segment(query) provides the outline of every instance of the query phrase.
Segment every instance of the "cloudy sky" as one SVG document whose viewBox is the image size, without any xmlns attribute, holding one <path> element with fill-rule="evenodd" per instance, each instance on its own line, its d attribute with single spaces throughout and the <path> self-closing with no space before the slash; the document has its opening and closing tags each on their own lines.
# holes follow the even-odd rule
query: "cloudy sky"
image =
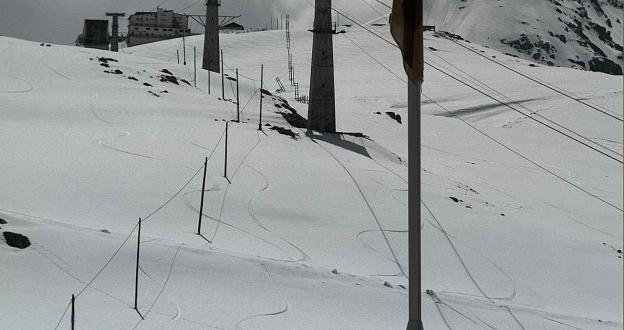
<svg viewBox="0 0 624 330">
<path fill-rule="evenodd" d="M 72 44 L 82 29 L 84 19 L 105 19 L 106 11 L 119 11 L 124 12 L 128 15 L 137 11 L 152 11 L 159 5 L 165 9 L 174 10 L 188 14 L 201 14 L 205 0 L 0 0 L 0 35 L 14 37 L 36 41 L 42 41 L 61 44 Z M 299 24 L 310 25 L 312 20 L 312 6 L 305 0 L 222 0 L 221 15 L 242 15 L 239 22 L 248 27 L 263 27 L 270 22 L 270 17 L 282 14 L 290 14 Z M 390 10 L 373 0 L 334 0 L 334 5 L 362 21 L 367 21 L 385 14 Z M 124 20 L 120 25 L 120 30 L 123 34 L 127 29 L 127 24 Z M 194 32 L 200 32 L 199 26 L 195 24 L 191 27 Z M 392 0 L 382 0 L 389 4 Z"/>
</svg>

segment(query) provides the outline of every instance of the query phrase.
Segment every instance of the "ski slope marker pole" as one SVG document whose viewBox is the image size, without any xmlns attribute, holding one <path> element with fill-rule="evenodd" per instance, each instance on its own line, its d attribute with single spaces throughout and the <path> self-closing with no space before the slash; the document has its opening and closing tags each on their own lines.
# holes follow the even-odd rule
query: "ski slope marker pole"
<svg viewBox="0 0 624 330">
<path fill-rule="evenodd" d="M 260 103 L 259 120 L 259 124 L 258 128 L 261 132 L 262 130 L 262 109 L 264 93 L 263 92 L 263 63 L 261 66 L 261 76 L 260 95 Z"/>
<path fill-rule="evenodd" d="M 201 229 L 203 212 L 204 198 L 205 187 L 206 177 L 207 165 L 208 157 L 205 158 L 204 169 L 203 178 L 201 194 L 201 199 L 199 212 L 198 227 L 197 234 L 201 236 Z"/>
<path fill-rule="evenodd" d="M 72 294 L 71 301 L 71 330 L 74 330 L 75 328 L 75 296 L 76 295 Z"/>
</svg>

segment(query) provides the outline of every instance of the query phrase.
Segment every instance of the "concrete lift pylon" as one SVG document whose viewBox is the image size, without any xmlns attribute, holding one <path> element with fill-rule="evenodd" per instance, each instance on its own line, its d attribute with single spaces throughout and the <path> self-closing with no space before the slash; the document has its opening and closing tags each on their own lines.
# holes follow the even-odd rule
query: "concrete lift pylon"
<svg viewBox="0 0 624 330">
<path fill-rule="evenodd" d="M 202 69 L 220 73 L 221 69 L 219 64 L 220 60 L 220 52 L 219 31 L 222 26 L 230 22 L 234 19 L 241 16 L 218 16 L 218 8 L 220 5 L 220 0 L 206 0 L 206 15 L 194 15 L 186 14 L 186 16 L 191 18 L 199 24 L 204 27 L 204 43 L 202 63 Z"/>
<path fill-rule="evenodd" d="M 315 5 L 315 12 L 311 70 L 308 113 L 308 131 L 314 131 L 332 133 L 336 133 L 335 98 L 334 73 L 333 50 L 333 35 L 331 9 L 331 0 L 316 0 Z"/>
</svg>

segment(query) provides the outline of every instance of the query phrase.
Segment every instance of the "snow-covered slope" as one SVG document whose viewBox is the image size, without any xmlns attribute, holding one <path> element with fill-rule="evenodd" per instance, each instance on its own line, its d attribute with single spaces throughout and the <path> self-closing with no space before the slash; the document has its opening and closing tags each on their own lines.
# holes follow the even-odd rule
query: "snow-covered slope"
<svg viewBox="0 0 624 330">
<path fill-rule="evenodd" d="M 196 329 L 401 329 L 407 322 L 407 108 L 399 51 L 357 27 L 335 37 L 338 130 L 369 135 L 311 135 L 289 124 L 280 113 L 306 115 L 306 105 L 294 101 L 294 87 L 289 86 L 284 31 L 221 35 L 228 77 L 240 69 L 241 123 L 229 124 L 227 180 L 223 178 L 225 121 L 236 118 L 236 104 L 221 100 L 221 81 L 212 74 L 210 96 L 207 92 L 208 75 L 202 70 L 194 88 L 192 67 L 175 64 L 181 39 L 128 48 L 119 54 L 0 38 L 0 214 L 2 230 L 28 235 L 33 246 L 21 251 L 0 243 L 0 310 L 7 311 L 0 319 L 1 329 L 33 329 L 68 328 L 68 298 L 76 293 L 77 328 L 90 329 Z M 429 68 L 424 89 L 423 154 L 423 311 L 426 329 L 513 329 L 622 328 L 622 226 L 622 165 L 515 112 Z M 511 103 L 557 122 L 589 139 L 592 145 L 621 161 L 622 123 L 524 79 L 443 38 L 427 34 L 427 61 L 491 93 L 511 97 Z M 622 89 L 620 77 L 563 68 L 542 67 L 472 44 L 465 44 L 526 73 L 556 85 L 617 117 L 622 117 Z M 311 34 L 303 29 L 292 32 L 294 63 L 302 94 L 308 86 Z M 139 303 L 144 321 L 133 311 L 136 229 L 138 217 L 143 217 Z M 265 85 L 274 95 L 264 98 L 264 131 L 257 131 L 260 64 L 265 66 Z M 202 164 L 209 157 L 201 237 L 196 235 L 200 204 Z M 187 38 L 187 55 L 195 45 L 201 57 L 202 36 Z M 225 79 L 225 99 L 234 99 L 235 82 Z M 276 76 L 285 83 L 286 92 L 276 93 Z M 402 116 L 402 124 L 386 115 L 386 110 Z M 375 29 L 390 39 L 384 27 Z M 279 134 L 290 129 L 295 137 Z"/>
<path fill-rule="evenodd" d="M 622 75 L 622 57 L 624 13 L 622 0 L 526 0 L 522 1 L 508 0 L 439 0 L 425 2 L 426 24 L 435 25 L 437 29 L 451 32 L 473 42 L 540 63 Z"/>
</svg>

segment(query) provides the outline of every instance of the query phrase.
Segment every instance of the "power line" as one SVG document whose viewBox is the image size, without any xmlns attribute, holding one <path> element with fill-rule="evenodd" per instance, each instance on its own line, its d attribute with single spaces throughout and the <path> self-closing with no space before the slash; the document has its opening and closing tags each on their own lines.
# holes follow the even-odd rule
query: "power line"
<svg viewBox="0 0 624 330">
<path fill-rule="evenodd" d="M 458 45 L 463 48 L 503 67 L 532 81 L 543 86 L 564 96 L 571 99 L 612 118 L 619 120 L 621 123 L 624 120 L 606 111 L 602 110 L 597 107 L 590 104 L 563 91 L 526 74 L 515 69 L 501 62 L 480 53 L 471 48 L 461 44 L 459 42 L 441 34 L 437 34 L 450 41 Z"/>
<path fill-rule="evenodd" d="M 611 159 L 620 163 L 620 164 L 624 164 L 622 160 L 616 158 L 602 151 L 597 149 L 562 131 L 521 111 L 517 109 L 510 104 L 504 101 L 498 99 L 459 79 L 439 68 L 427 62 L 424 62 L 428 65 L 437 71 L 455 80 L 469 88 L 474 90 L 479 93 L 492 99 L 500 104 L 505 106 L 550 129 L 577 142 Z"/>
<path fill-rule="evenodd" d="M 374 0 L 377 2 L 386 7 L 390 9 L 393 9 L 392 6 L 390 6 L 386 4 L 379 0 Z"/>
<path fill-rule="evenodd" d="M 445 72 L 429 62 L 425 60 L 424 63 L 429 66 L 456 81 L 476 91 L 506 107 L 511 109 L 534 121 L 535 121 L 552 130 L 589 148 L 621 164 L 624 164 L 624 162 L 575 138 L 550 125 L 531 116 L 519 110 L 508 103 L 500 100 L 493 96 L 471 85 L 449 73 Z M 399 48 L 396 44 L 390 41 L 369 29 L 359 22 L 351 18 L 350 16 L 339 10 L 332 8 L 335 11 L 370 33 L 389 44 L 397 48 Z"/>
<path fill-rule="evenodd" d="M 197 0 L 193 2 L 189 5 L 178 11 L 178 12 L 182 13 L 187 9 L 188 9 L 193 6 L 200 2 L 202 0 Z"/>
<path fill-rule="evenodd" d="M 373 6 L 366 0 L 362 0 L 367 6 L 371 8 L 374 12 L 383 17 L 385 14 L 382 13 Z"/>
<path fill-rule="evenodd" d="M 482 130 L 478 128 L 443 106 L 436 101 L 423 94 L 428 99 L 442 109 L 454 117 L 458 119 L 487 138 L 511 152 L 534 165 L 541 169 L 547 173 L 588 195 L 611 207 L 616 209 L 621 212 L 624 210 L 591 192 L 552 171 L 510 147 L 499 141 Z M 344 36 L 361 50 L 361 51 L 372 59 L 402 82 L 407 84 L 407 81 L 399 76 L 372 55 L 367 52 L 354 41 L 345 34 Z"/>
<path fill-rule="evenodd" d="M 578 136 L 592 144 L 621 156 L 622 154 L 603 145 L 598 143 L 587 137 L 575 131 L 552 120 L 529 108 L 523 104 L 518 104 L 518 106 L 541 118 L 550 123 L 558 126 Z M 515 101 L 501 92 L 488 85 L 472 75 L 468 73 L 462 69 L 451 63 L 435 52 L 431 50 L 427 49 L 430 53 L 437 57 L 455 69 L 461 72 L 470 78 L 479 85 L 506 99 L 508 101 L 513 102 Z"/>
</svg>

